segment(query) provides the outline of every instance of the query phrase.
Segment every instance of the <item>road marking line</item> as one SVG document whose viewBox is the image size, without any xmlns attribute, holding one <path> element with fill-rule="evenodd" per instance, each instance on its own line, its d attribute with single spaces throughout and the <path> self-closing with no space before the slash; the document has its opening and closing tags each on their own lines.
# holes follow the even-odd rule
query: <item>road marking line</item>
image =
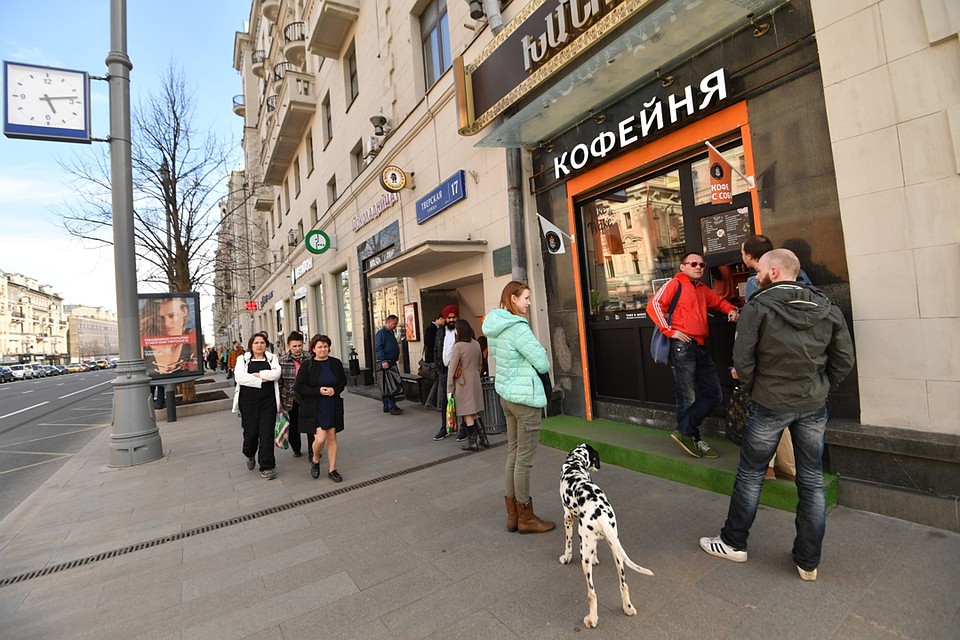
<svg viewBox="0 0 960 640">
<path fill-rule="evenodd" d="M 72 454 L 63 454 L 56 458 L 53 458 L 49 460 L 46 460 L 15 468 L 9 469 L 4 471 L 0 471 L 0 475 L 11 473 L 16 471 L 23 470 L 33 467 L 38 466 L 63 459 L 72 457 Z"/>
<path fill-rule="evenodd" d="M 32 389 L 31 390 L 20 392 L 23 394 L 27 394 L 32 393 L 36 390 L 32 390 Z"/>
<path fill-rule="evenodd" d="M 12 450 L 7 448 L 0 448 L 0 453 L 20 455 L 26 455 L 51 456 L 59 456 L 68 455 L 61 452 L 53 452 L 31 451 Z"/>
<path fill-rule="evenodd" d="M 105 425 L 92 426 L 72 431 L 49 435 L 18 442 L 6 444 L 1 450 L 8 448 L 12 446 L 17 446 L 31 443 L 43 440 L 56 438 L 85 432 L 91 430 L 101 430 L 109 425 L 105 424 Z M 10 453 L 12 452 L 8 451 L 6 452 Z"/>
<path fill-rule="evenodd" d="M 113 380 L 108 380 L 108 381 L 97 384 L 90 387 L 73 392 L 60 397 L 57 399 L 64 399 L 72 396 L 98 387 L 107 384 L 112 384 Z"/>
<path fill-rule="evenodd" d="M 28 407 L 22 409 L 2 416 L 0 416 L 0 420 L 38 407 L 45 405 L 49 403 L 48 401 L 44 401 L 44 402 Z"/>
</svg>

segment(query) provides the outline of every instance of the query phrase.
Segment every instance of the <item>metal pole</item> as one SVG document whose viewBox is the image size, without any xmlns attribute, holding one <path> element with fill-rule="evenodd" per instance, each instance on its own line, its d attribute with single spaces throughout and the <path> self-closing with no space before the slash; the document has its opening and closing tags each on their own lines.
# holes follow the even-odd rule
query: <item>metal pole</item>
<svg viewBox="0 0 960 640">
<path fill-rule="evenodd" d="M 134 241 L 130 94 L 130 71 L 132 64 L 126 52 L 126 0 L 111 0 L 111 50 L 107 57 L 110 93 L 110 141 L 114 250 L 120 348 L 120 358 L 114 383 L 114 406 L 109 465 L 113 467 L 131 466 L 162 458 L 162 445 L 153 410 L 150 405 L 149 381 L 141 354 Z"/>
<path fill-rule="evenodd" d="M 526 241 L 522 186 L 521 150 L 517 148 L 505 148 L 508 204 L 508 214 L 510 222 L 511 264 L 513 279 L 522 282 L 527 282 L 527 262 Z"/>
</svg>

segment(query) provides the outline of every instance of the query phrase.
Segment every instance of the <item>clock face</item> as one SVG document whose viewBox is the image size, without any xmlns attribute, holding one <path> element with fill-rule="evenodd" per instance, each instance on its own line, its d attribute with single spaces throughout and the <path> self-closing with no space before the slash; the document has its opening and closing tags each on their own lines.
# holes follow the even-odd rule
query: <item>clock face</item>
<svg viewBox="0 0 960 640">
<path fill-rule="evenodd" d="M 89 80 L 86 72 L 5 62 L 4 133 L 9 137 L 60 139 L 71 141 L 89 142 L 90 136 L 88 96 L 89 92 Z"/>
</svg>

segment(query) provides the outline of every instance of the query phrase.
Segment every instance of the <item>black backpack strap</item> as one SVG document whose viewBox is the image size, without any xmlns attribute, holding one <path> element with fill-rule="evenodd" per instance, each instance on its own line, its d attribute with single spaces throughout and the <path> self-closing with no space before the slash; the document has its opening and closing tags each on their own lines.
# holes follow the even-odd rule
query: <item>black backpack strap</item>
<svg viewBox="0 0 960 640">
<path fill-rule="evenodd" d="M 671 302 L 666 315 L 669 321 L 679 301 L 680 296 L 682 292 L 682 286 L 681 281 L 677 279 L 678 284 L 677 291 Z"/>
</svg>

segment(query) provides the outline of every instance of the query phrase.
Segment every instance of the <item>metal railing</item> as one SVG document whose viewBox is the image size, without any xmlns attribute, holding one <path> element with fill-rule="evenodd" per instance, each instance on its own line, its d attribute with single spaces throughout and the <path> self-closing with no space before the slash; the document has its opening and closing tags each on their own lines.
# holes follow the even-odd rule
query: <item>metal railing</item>
<svg viewBox="0 0 960 640">
<path fill-rule="evenodd" d="M 266 54 L 264 50 L 254 50 L 252 53 L 252 62 L 254 65 L 261 64 L 265 63 L 266 58 Z"/>
<path fill-rule="evenodd" d="M 233 105 L 234 109 L 241 108 L 245 106 L 244 95 L 241 94 L 233 96 Z"/>
<path fill-rule="evenodd" d="M 303 41 L 306 39 L 305 32 L 305 24 L 301 21 L 289 23 L 284 29 L 284 37 L 286 43 L 298 41 Z"/>
<path fill-rule="evenodd" d="M 270 112 L 274 111 L 276 108 L 276 104 L 278 99 L 278 95 L 272 95 L 266 98 L 266 103 L 267 111 Z"/>
<path fill-rule="evenodd" d="M 273 70 L 273 77 L 275 81 L 281 81 L 287 71 L 295 70 L 296 66 L 289 62 L 285 61 L 284 62 L 280 62 L 274 65 Z"/>
</svg>

